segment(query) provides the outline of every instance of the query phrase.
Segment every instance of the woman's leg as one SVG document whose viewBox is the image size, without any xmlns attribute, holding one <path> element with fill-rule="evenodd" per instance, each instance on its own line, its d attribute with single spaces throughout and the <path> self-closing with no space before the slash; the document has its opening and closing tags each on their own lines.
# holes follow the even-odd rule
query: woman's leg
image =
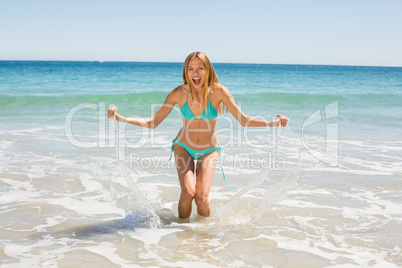
<svg viewBox="0 0 402 268">
<path fill-rule="evenodd" d="M 202 216 L 209 218 L 210 214 L 209 193 L 211 188 L 212 183 L 216 165 L 218 160 L 218 154 L 219 156 L 218 149 L 201 157 L 197 160 L 196 171 L 196 177 L 197 179 L 195 189 L 195 200 L 197 207 L 197 213 Z"/>
<path fill-rule="evenodd" d="M 180 218 L 186 218 L 190 217 L 192 208 L 192 201 L 195 195 L 194 167 L 194 160 L 189 154 L 183 147 L 176 143 L 174 145 L 175 162 L 181 189 L 181 193 L 178 206 L 178 212 Z"/>
</svg>

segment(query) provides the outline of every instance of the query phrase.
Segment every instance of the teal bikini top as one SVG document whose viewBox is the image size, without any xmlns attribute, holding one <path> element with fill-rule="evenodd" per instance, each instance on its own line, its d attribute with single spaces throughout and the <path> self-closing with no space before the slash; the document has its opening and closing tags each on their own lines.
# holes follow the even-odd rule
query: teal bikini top
<svg viewBox="0 0 402 268">
<path fill-rule="evenodd" d="M 208 95 L 208 102 L 207 106 L 204 110 L 199 118 L 196 118 L 187 103 L 188 99 L 189 92 L 188 92 L 186 101 L 182 106 L 180 110 L 181 116 L 186 119 L 189 120 L 210 120 L 218 117 L 218 113 L 214 106 L 212 105 Z"/>
</svg>

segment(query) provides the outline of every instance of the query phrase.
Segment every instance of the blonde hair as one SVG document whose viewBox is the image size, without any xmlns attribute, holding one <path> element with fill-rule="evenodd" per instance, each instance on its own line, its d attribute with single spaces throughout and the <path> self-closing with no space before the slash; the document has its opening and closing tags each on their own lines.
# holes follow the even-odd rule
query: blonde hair
<svg viewBox="0 0 402 268">
<path fill-rule="evenodd" d="M 192 85 L 188 79 L 188 67 L 191 59 L 198 58 L 200 59 L 206 71 L 206 82 L 202 85 L 201 96 L 201 105 L 205 108 L 208 102 L 208 97 L 210 88 L 215 85 L 219 85 L 219 80 L 211 63 L 207 56 L 202 52 L 194 52 L 187 56 L 185 60 L 183 68 L 183 83 L 189 85 L 190 91 L 191 96 L 194 102 L 194 96 L 196 89 Z M 222 112 L 223 103 L 221 101 L 218 106 L 218 113 Z"/>
</svg>

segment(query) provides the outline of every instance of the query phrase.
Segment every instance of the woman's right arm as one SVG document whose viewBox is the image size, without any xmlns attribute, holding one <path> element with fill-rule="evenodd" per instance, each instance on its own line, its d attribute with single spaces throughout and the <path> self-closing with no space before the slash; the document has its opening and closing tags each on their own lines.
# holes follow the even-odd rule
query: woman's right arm
<svg viewBox="0 0 402 268">
<path fill-rule="evenodd" d="M 130 118 L 119 115 L 116 111 L 119 109 L 116 107 L 111 107 L 108 111 L 108 119 L 115 119 L 118 121 L 135 125 L 143 127 L 147 127 L 153 129 L 157 127 L 168 115 L 171 111 L 177 102 L 177 98 L 179 93 L 178 87 L 168 94 L 163 105 L 162 105 L 152 117 L 142 118 Z"/>
<path fill-rule="evenodd" d="M 252 117 L 244 114 L 240 108 L 236 104 L 233 97 L 227 88 L 221 85 L 219 93 L 222 101 L 229 111 L 243 127 L 265 127 L 263 126 L 271 127 L 286 126 L 289 120 L 286 116 L 277 114 L 278 119 L 271 121 L 263 120 Z"/>
</svg>

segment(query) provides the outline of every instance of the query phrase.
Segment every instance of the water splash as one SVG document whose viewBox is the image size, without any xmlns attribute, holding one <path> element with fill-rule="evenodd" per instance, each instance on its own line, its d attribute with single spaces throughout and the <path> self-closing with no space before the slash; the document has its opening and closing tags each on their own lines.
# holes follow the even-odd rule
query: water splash
<svg viewBox="0 0 402 268">
<path fill-rule="evenodd" d="M 227 201 L 218 207 L 215 214 L 218 222 L 225 225 L 232 225 L 250 223 L 257 221 L 261 215 L 279 201 L 286 198 L 288 191 L 295 186 L 299 177 L 300 165 L 300 159 L 301 147 L 295 141 L 295 134 L 291 131 L 289 127 L 284 128 L 278 128 L 277 135 L 277 146 L 271 149 L 272 153 L 286 159 L 286 166 L 279 169 L 274 169 L 264 168 L 255 176 L 249 181 L 248 185 L 235 194 Z"/>
<path fill-rule="evenodd" d="M 147 197 L 145 192 L 140 189 L 133 175 L 129 173 L 122 157 L 122 154 L 119 147 L 119 128 L 118 121 L 114 119 L 114 124 L 111 124 L 115 134 L 115 151 L 120 172 L 120 176 L 124 179 L 128 186 L 129 191 L 124 194 L 122 191 L 117 190 L 111 178 L 110 181 L 110 191 L 114 200 L 123 205 L 127 215 L 143 227 L 148 227 L 152 229 L 159 228 L 161 223 L 160 217 L 158 215 L 157 211 L 159 211 L 158 205 L 150 201 Z"/>
</svg>

